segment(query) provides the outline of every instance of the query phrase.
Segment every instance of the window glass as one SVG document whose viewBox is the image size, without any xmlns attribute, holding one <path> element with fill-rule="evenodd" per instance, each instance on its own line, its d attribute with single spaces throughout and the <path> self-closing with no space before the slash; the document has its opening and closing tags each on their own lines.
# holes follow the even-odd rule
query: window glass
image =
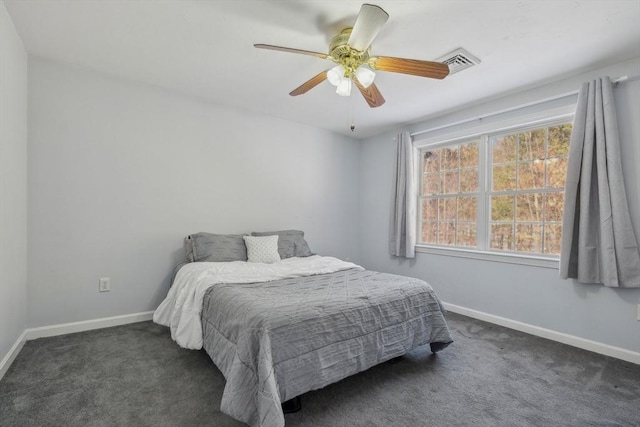
<svg viewBox="0 0 640 427">
<path fill-rule="evenodd" d="M 421 199 L 422 214 L 421 235 L 420 242 L 439 245 L 473 247 L 477 246 L 478 175 L 479 141 L 473 141 L 460 144 L 454 144 L 438 149 L 422 150 L 423 168 Z"/>
<path fill-rule="evenodd" d="M 534 128 L 518 129 L 502 134 L 486 134 L 471 140 L 421 149 L 422 165 L 422 176 L 419 207 L 421 207 L 419 244 L 472 248 L 482 250 L 558 256 L 560 249 L 562 216 L 564 203 L 564 187 L 572 124 L 556 122 Z M 480 180 L 484 175 L 488 184 L 486 190 Z"/>
</svg>

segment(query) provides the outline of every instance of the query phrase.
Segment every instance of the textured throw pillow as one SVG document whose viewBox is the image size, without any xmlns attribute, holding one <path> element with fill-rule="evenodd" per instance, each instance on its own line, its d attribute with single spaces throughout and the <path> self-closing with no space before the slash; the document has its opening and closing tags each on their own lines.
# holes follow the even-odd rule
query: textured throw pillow
<svg viewBox="0 0 640 427">
<path fill-rule="evenodd" d="M 305 257 L 313 255 L 304 237 L 304 232 L 297 230 L 281 230 L 283 231 L 263 232 L 253 232 L 252 236 L 268 236 L 277 235 L 279 236 L 278 245 L 278 251 L 282 259 L 293 257 Z"/>
<path fill-rule="evenodd" d="M 256 263 L 272 263 L 280 260 L 281 258 L 278 252 L 278 235 L 272 236 L 263 236 L 259 237 L 255 236 L 243 236 L 245 244 L 247 249 L 248 261 Z"/>
<path fill-rule="evenodd" d="M 199 232 L 201 233 L 192 234 L 188 236 L 185 242 L 185 247 L 187 258 L 192 262 L 216 262 L 247 261 L 247 255 L 246 248 L 242 235 L 223 235 Z"/>
</svg>

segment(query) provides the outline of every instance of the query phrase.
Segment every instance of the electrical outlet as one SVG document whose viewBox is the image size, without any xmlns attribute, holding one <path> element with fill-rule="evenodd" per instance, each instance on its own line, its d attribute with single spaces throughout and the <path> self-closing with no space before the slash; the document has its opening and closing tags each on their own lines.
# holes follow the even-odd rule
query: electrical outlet
<svg viewBox="0 0 640 427">
<path fill-rule="evenodd" d="M 100 278 L 99 281 L 99 292 L 109 292 L 110 290 L 110 278 L 106 277 L 108 278 Z"/>
</svg>

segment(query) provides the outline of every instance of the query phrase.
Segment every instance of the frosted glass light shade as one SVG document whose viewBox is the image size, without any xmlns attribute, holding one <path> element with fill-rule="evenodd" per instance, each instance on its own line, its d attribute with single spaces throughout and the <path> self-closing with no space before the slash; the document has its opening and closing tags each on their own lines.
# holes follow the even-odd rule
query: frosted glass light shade
<svg viewBox="0 0 640 427">
<path fill-rule="evenodd" d="M 355 73 L 357 78 L 360 83 L 364 88 L 368 88 L 373 82 L 375 77 L 375 73 L 370 69 L 363 66 L 357 68 Z"/>
<path fill-rule="evenodd" d="M 327 73 L 327 79 L 332 85 L 337 86 L 339 85 L 341 81 L 345 79 L 344 75 L 345 73 L 345 69 L 342 65 L 338 65 L 330 69 Z"/>
<path fill-rule="evenodd" d="M 336 93 L 341 96 L 350 96 L 351 88 L 352 84 L 351 79 L 347 78 L 343 78 L 340 82 L 337 87 Z"/>
</svg>

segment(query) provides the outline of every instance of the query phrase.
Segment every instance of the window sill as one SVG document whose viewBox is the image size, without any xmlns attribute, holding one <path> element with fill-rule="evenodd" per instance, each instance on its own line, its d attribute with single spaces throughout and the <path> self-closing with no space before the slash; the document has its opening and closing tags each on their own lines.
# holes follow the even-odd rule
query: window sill
<svg viewBox="0 0 640 427">
<path fill-rule="evenodd" d="M 559 259 L 540 256 L 530 256 L 518 254 L 480 251 L 480 250 L 456 248 L 441 247 L 422 245 L 415 245 L 415 251 L 419 253 L 425 253 L 457 257 L 496 262 L 516 264 L 546 268 L 555 269 L 559 269 Z"/>
</svg>

